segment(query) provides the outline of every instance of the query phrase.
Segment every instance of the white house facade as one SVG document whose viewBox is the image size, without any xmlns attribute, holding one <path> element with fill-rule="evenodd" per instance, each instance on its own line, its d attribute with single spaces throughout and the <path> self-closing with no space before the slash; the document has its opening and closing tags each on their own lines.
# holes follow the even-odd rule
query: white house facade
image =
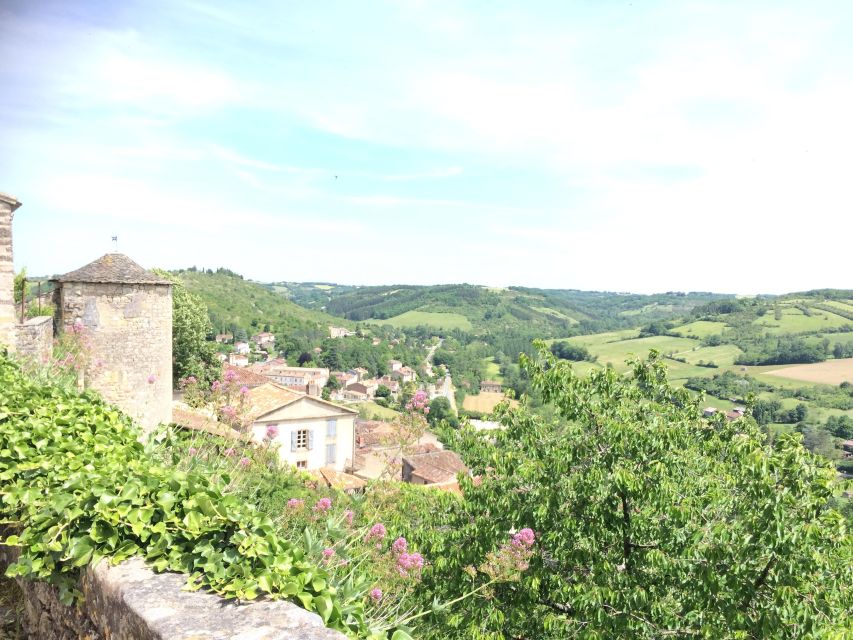
<svg viewBox="0 0 853 640">
<path fill-rule="evenodd" d="M 354 423 L 358 412 L 324 400 L 277 387 L 277 393 L 261 392 L 266 396 L 264 405 L 254 417 L 251 429 L 253 440 L 260 443 L 269 442 L 277 446 L 281 461 L 305 470 L 317 470 L 325 467 L 344 473 L 352 464 L 354 449 Z"/>
</svg>

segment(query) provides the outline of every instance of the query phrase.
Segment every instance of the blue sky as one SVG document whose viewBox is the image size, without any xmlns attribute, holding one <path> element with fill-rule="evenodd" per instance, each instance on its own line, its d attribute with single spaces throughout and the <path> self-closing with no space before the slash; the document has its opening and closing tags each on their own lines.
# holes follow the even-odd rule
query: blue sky
<svg viewBox="0 0 853 640">
<path fill-rule="evenodd" d="M 853 2 L 720 1 L 385 2 L 21 1 L 0 4 L 0 188 L 25 203 L 15 217 L 15 264 L 36 275 L 68 272 L 110 250 L 117 234 L 120 250 L 147 267 L 226 266 L 252 278 L 369 284 L 457 282 L 626 291 L 707 290 L 750 293 L 853 286 L 850 243 L 853 226 Z"/>
</svg>

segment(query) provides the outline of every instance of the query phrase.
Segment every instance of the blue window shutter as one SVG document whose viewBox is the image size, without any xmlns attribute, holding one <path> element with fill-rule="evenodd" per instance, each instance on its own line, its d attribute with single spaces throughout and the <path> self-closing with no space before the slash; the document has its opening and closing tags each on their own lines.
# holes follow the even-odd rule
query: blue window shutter
<svg viewBox="0 0 853 640">
<path fill-rule="evenodd" d="M 291 451 L 294 452 L 297 450 L 297 431 L 292 431 L 291 434 Z"/>
<path fill-rule="evenodd" d="M 327 419 L 327 430 L 326 437 L 336 437 L 336 429 L 337 423 L 336 419 Z"/>
<path fill-rule="evenodd" d="M 330 444 L 326 446 L 326 464 L 336 464 L 336 444 Z"/>
<path fill-rule="evenodd" d="M 313 429 L 308 431 L 308 448 L 309 450 L 313 450 L 314 446 L 314 433 Z"/>
</svg>

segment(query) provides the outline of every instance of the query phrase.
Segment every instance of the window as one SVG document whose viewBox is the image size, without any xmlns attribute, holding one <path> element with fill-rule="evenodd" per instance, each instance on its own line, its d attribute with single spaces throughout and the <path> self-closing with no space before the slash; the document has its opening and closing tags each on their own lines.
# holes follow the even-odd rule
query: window
<svg viewBox="0 0 853 640">
<path fill-rule="evenodd" d="M 326 464 L 336 464 L 336 444 L 327 444 L 326 447 Z"/>
<path fill-rule="evenodd" d="M 303 449 L 307 449 L 309 450 L 313 449 L 313 431 L 306 429 L 300 429 L 291 432 L 291 451 L 295 451 Z"/>
<path fill-rule="evenodd" d="M 296 465 L 297 469 L 307 469 L 307 461 L 303 460 L 299 460 L 301 461 L 297 461 Z"/>
<path fill-rule="evenodd" d="M 308 430 L 298 430 L 296 433 L 296 440 L 297 448 L 307 448 L 308 444 Z"/>
<path fill-rule="evenodd" d="M 336 433 L 337 421 L 336 419 L 328 419 L 327 422 L 326 436 L 330 438 L 336 437 Z"/>
</svg>

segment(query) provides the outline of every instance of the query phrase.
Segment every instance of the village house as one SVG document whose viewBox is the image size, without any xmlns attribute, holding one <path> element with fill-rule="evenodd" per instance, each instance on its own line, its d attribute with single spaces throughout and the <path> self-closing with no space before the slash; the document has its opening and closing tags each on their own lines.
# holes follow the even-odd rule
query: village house
<svg viewBox="0 0 853 640">
<path fill-rule="evenodd" d="M 355 456 L 353 466 L 353 473 L 361 478 L 376 479 L 395 469 L 395 476 L 400 473 L 400 462 L 404 453 L 401 447 L 400 438 L 401 434 L 399 425 L 381 421 L 356 419 Z M 426 432 L 415 443 L 408 443 L 407 450 L 414 454 L 440 450 L 444 447 L 432 433 Z"/>
<path fill-rule="evenodd" d="M 395 360 L 389 360 L 387 364 L 391 372 L 393 372 L 399 370 L 403 365 L 401 361 Z"/>
<path fill-rule="evenodd" d="M 268 442 L 277 445 L 280 460 L 303 470 L 317 470 L 325 467 L 343 473 L 351 466 L 354 455 L 354 423 L 358 412 L 315 397 L 300 393 L 269 382 L 251 390 L 248 396 L 248 407 L 247 418 L 251 425 L 249 429 L 254 441 L 260 443 Z"/>
<path fill-rule="evenodd" d="M 341 388 L 345 388 L 349 385 L 354 383 L 358 381 L 358 377 L 357 374 L 350 372 L 340 372 L 338 371 L 331 374 L 338 382 Z"/>
<path fill-rule="evenodd" d="M 377 346 L 382 343 L 380 338 L 373 338 L 372 340 L 372 344 L 373 346 Z"/>
<path fill-rule="evenodd" d="M 239 341 L 234 344 L 234 351 L 239 354 L 249 354 L 251 349 L 249 343 L 244 341 Z"/>
<path fill-rule="evenodd" d="M 350 373 L 354 373 L 357 377 L 356 381 L 361 382 L 369 375 L 369 371 L 365 368 L 361 367 L 357 367 L 348 371 Z"/>
<path fill-rule="evenodd" d="M 215 342 L 222 344 L 227 344 L 233 342 L 233 334 L 229 333 L 223 333 L 215 335 Z"/>
<path fill-rule="evenodd" d="M 327 384 L 330 374 L 329 369 L 320 368 L 295 367 L 272 364 L 268 361 L 254 368 L 255 372 L 259 373 L 274 382 L 304 392 L 312 388 L 320 389 Z"/>
<path fill-rule="evenodd" d="M 379 384 L 387 387 L 394 394 L 399 393 L 400 389 L 400 385 L 399 381 L 393 378 L 389 374 L 378 379 Z"/>
<path fill-rule="evenodd" d="M 371 399 L 375 390 L 362 383 L 354 383 L 347 386 L 345 390 L 354 392 L 365 395 L 365 399 Z"/>
<path fill-rule="evenodd" d="M 333 339 L 354 336 L 355 332 L 347 329 L 343 327 L 339 327 L 329 326 L 330 337 Z"/>
<path fill-rule="evenodd" d="M 391 371 L 391 377 L 397 379 L 404 384 L 409 382 L 413 382 L 416 378 L 416 374 L 414 370 L 406 366 L 402 366 L 398 368 Z"/>
<path fill-rule="evenodd" d="M 468 469 L 456 453 L 448 450 L 436 450 L 404 456 L 403 460 L 402 477 L 403 481 L 414 484 L 429 485 L 452 490 L 458 490 L 457 473 L 468 473 Z"/>
<path fill-rule="evenodd" d="M 483 380 L 480 384 L 480 388 L 481 392 L 496 393 L 502 393 L 502 383 L 492 380 Z"/>
<path fill-rule="evenodd" d="M 236 367 L 247 367 L 249 364 L 248 356 L 244 354 L 236 352 L 228 353 L 228 363 Z"/>
<path fill-rule="evenodd" d="M 268 346 L 274 346 L 275 340 L 275 335 L 269 332 L 261 332 L 251 337 L 253 342 L 260 348 L 264 348 Z"/>
<path fill-rule="evenodd" d="M 369 398 L 366 392 L 362 391 L 363 387 L 364 386 L 356 383 L 338 391 L 336 397 L 345 402 L 365 402 L 369 400 Z"/>
</svg>

